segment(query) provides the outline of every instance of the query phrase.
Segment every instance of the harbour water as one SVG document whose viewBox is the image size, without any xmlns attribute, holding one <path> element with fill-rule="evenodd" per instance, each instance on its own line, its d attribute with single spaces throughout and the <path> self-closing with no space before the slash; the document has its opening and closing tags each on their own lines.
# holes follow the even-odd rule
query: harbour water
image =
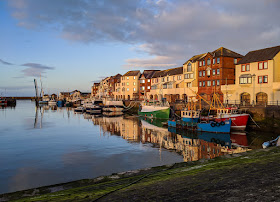
<svg viewBox="0 0 280 202">
<path fill-rule="evenodd" d="M 18 101 L 15 108 L 0 108 L 0 193 L 12 192 L 32 188 L 87 178 L 93 178 L 103 175 L 109 175 L 113 173 L 139 169 L 185 161 L 194 161 L 204 158 L 212 158 L 229 153 L 236 153 L 259 147 L 263 141 L 259 135 L 247 133 L 218 134 L 200 133 L 200 134 L 161 127 L 161 122 L 142 119 L 134 116 L 105 117 L 74 113 L 73 109 L 44 106 L 36 108 L 35 103 L 31 101 Z"/>
</svg>

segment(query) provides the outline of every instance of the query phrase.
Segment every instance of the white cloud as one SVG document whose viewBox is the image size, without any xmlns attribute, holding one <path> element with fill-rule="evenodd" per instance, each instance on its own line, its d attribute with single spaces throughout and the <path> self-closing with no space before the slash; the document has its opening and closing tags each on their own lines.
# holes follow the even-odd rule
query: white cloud
<svg viewBox="0 0 280 202">
<path fill-rule="evenodd" d="M 280 1 L 276 0 L 187 0 L 148 0 L 144 1 L 118 0 L 100 0 L 96 1 L 78 0 L 61 0 L 57 1 L 43 0 L 38 1 L 28 0 L 12 0 L 7 2 L 9 2 L 13 15 L 18 20 L 18 24 L 27 28 L 53 27 L 61 32 L 61 37 L 70 40 L 86 43 L 120 42 L 124 43 L 135 44 L 136 50 L 146 52 L 150 57 L 141 59 L 127 59 L 126 67 L 155 66 L 162 65 L 166 61 L 166 67 L 171 64 L 180 65 L 193 55 L 215 50 L 221 46 L 226 47 L 242 54 L 246 54 L 248 51 L 280 44 L 280 14 L 279 10 L 280 6 Z M 160 61 L 165 58 L 169 59 Z"/>
</svg>

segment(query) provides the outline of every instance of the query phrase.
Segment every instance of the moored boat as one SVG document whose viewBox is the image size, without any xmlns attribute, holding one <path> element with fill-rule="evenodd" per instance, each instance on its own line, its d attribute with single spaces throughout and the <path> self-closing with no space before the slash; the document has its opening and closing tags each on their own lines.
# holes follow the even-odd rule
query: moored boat
<svg viewBox="0 0 280 202">
<path fill-rule="evenodd" d="M 84 108 L 80 106 L 80 107 L 75 108 L 74 111 L 77 112 L 84 112 L 86 110 Z"/>
<path fill-rule="evenodd" d="M 122 112 L 124 109 L 123 101 L 119 101 L 109 100 L 104 102 L 103 112 Z"/>
<path fill-rule="evenodd" d="M 199 121 L 200 117 L 200 111 L 194 110 L 189 110 L 186 108 L 181 111 L 181 115 L 182 121 L 189 123 L 197 123 Z"/>
<path fill-rule="evenodd" d="M 3 98 L 0 97 L 0 105 L 7 105 L 7 100 Z"/>
<path fill-rule="evenodd" d="M 152 118 L 161 119 L 169 119 L 170 111 L 170 107 L 168 102 L 163 103 L 157 102 L 158 103 L 143 102 L 139 107 L 138 115 L 140 116 Z"/>
<path fill-rule="evenodd" d="M 200 131 L 208 132 L 221 133 L 229 133 L 230 131 L 231 125 L 231 121 L 230 119 L 226 119 L 228 120 L 217 122 L 216 121 L 202 122 L 197 124 L 197 130 Z"/>
</svg>

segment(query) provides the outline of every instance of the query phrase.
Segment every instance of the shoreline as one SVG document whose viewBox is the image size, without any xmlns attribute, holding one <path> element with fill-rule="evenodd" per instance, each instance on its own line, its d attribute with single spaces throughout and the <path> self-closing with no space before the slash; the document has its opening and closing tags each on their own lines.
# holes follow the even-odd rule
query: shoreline
<svg viewBox="0 0 280 202">
<path fill-rule="evenodd" d="M 191 186 L 196 186 L 203 187 L 209 191 L 216 192 L 211 187 L 217 182 L 210 182 L 215 174 L 218 180 L 217 183 L 226 186 L 230 182 L 235 181 L 240 178 L 243 183 L 249 183 L 252 189 L 257 189 L 258 184 L 252 186 L 248 180 L 251 180 L 250 174 L 257 172 L 260 180 L 263 182 L 270 181 L 267 183 L 275 184 L 272 180 L 275 174 L 275 181 L 279 172 L 280 162 L 278 162 L 280 155 L 280 147 L 271 147 L 273 148 L 254 150 L 243 153 L 233 154 L 229 154 L 212 159 L 207 160 L 203 159 L 193 162 L 187 162 L 177 163 L 170 165 L 149 168 L 140 170 L 117 173 L 107 176 L 103 176 L 93 179 L 86 179 L 65 183 L 36 188 L 17 192 L 2 194 L 0 196 L 0 201 L 14 200 L 25 201 L 51 201 L 74 200 L 84 201 L 100 199 L 123 200 L 127 197 L 134 197 L 135 200 L 143 200 L 143 190 L 150 190 L 150 196 L 146 196 L 146 200 L 163 200 L 168 198 L 165 191 L 170 192 L 171 190 L 174 195 L 180 198 L 182 189 L 171 184 L 182 183 Z M 164 192 L 155 194 L 150 188 L 155 186 L 162 190 Z M 203 200 L 204 192 L 200 193 L 198 190 L 197 200 Z M 223 180 L 225 178 L 229 179 L 231 175 L 236 176 L 231 181 Z M 186 178 L 187 182 L 181 182 L 184 178 Z M 236 192 L 243 192 L 234 188 Z M 210 184 L 204 183 L 208 180 Z M 195 196 L 191 195 L 185 199 Z M 265 172 L 269 169 L 273 171 Z M 199 176 L 204 176 L 203 180 Z M 239 200 L 244 200 L 244 198 L 239 198 Z M 226 176 L 222 175 L 226 172 Z M 273 175 L 268 177 L 267 175 Z"/>
</svg>

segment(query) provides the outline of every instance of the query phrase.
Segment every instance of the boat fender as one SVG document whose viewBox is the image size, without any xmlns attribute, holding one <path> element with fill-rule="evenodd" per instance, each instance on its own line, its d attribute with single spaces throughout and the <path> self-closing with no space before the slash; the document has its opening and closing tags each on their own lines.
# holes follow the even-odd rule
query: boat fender
<svg viewBox="0 0 280 202">
<path fill-rule="evenodd" d="M 216 122 L 212 122 L 210 125 L 212 126 L 210 127 L 215 127 L 216 126 Z"/>
<path fill-rule="evenodd" d="M 225 125 L 225 123 L 226 122 L 222 121 L 220 123 L 221 126 Z"/>
<path fill-rule="evenodd" d="M 217 122 L 216 125 L 218 128 L 220 125 L 220 123 Z"/>
</svg>

